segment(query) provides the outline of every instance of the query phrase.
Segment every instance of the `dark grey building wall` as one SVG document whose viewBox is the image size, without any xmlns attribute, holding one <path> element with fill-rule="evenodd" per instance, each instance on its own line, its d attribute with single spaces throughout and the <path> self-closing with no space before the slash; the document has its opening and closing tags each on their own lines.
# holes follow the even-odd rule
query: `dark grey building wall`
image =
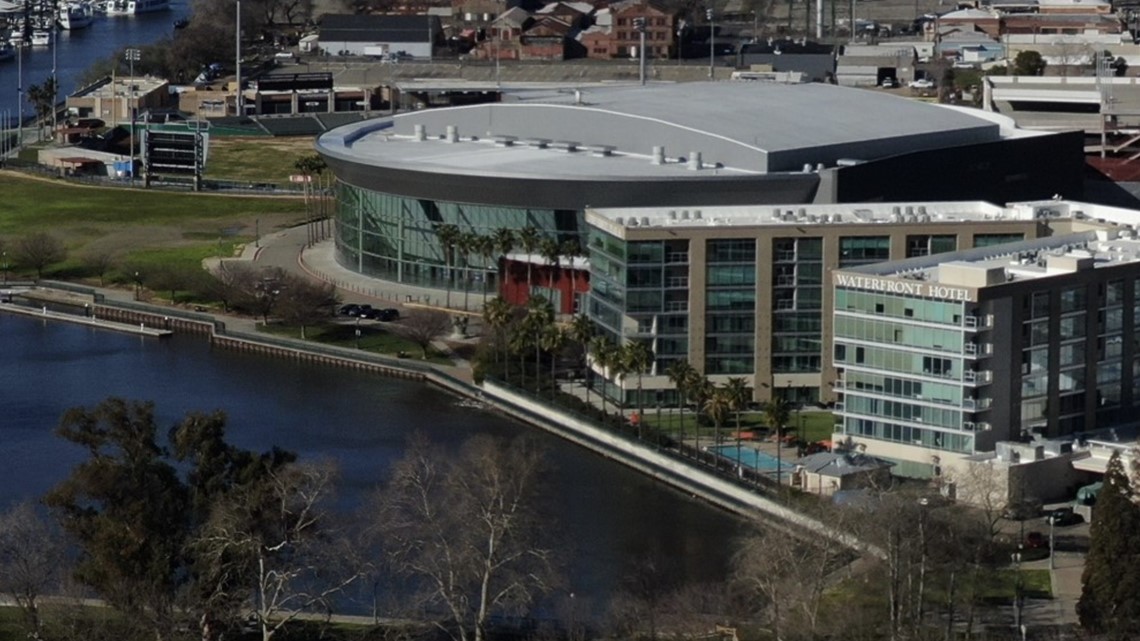
<svg viewBox="0 0 1140 641">
<path fill-rule="evenodd" d="M 915 200 L 963 200 L 978 199 L 1001 204 L 1013 201 L 1049 198 L 1058 193 L 1066 199 L 1081 199 L 1083 195 L 1083 132 L 1074 131 L 904 154 L 860 165 L 838 168 L 837 202 L 852 202 Z"/>
<path fill-rule="evenodd" d="M 801 54 L 783 53 L 778 55 L 773 53 L 756 54 L 744 52 L 740 57 L 740 68 L 747 69 L 752 65 L 770 65 L 775 72 L 789 72 L 794 71 L 806 74 L 812 81 L 821 82 L 827 81 L 834 76 L 836 64 L 834 55 L 830 53 L 816 54 Z"/>
<path fill-rule="evenodd" d="M 639 206 L 695 206 L 806 203 L 814 202 L 820 176 L 814 173 L 797 173 L 726 177 L 714 174 L 712 170 L 693 171 L 693 178 L 565 179 L 555 177 L 540 179 L 433 173 L 364 165 L 325 155 L 326 161 L 339 180 L 365 189 L 423 199 L 478 204 L 553 209 L 584 210 L 587 206 L 604 207 Z"/>
</svg>

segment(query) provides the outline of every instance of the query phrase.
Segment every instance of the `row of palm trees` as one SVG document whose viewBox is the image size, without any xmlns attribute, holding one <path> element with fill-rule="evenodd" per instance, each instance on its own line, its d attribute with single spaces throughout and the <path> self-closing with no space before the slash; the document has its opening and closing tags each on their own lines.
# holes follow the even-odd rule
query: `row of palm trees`
<svg viewBox="0 0 1140 641">
<path fill-rule="evenodd" d="M 499 228 L 488 234 L 462 231 L 457 225 L 450 223 L 441 223 L 434 228 L 440 243 L 448 275 L 445 282 L 446 294 L 446 307 L 451 307 L 451 293 L 454 286 L 456 268 L 467 274 L 471 268 L 472 256 L 482 258 L 482 270 L 488 270 L 491 263 L 517 249 L 532 255 L 541 255 L 548 264 L 556 269 L 562 265 L 563 261 L 585 256 L 585 251 L 577 239 L 569 239 L 561 243 L 543 233 L 537 227 L 527 226 L 520 229 Z M 533 264 L 527 261 L 527 284 L 529 290 L 533 284 Z M 491 279 L 484 277 L 482 291 L 484 306 L 488 303 L 487 283 Z M 468 309 L 469 289 L 465 284 L 464 289 L 463 309 Z M 576 278 L 575 273 L 571 271 L 571 277 Z"/>
<path fill-rule="evenodd" d="M 592 407 L 591 363 L 602 372 L 604 381 L 600 392 L 603 419 L 610 417 L 610 398 L 604 386 L 612 380 L 619 391 L 613 396 L 620 422 L 626 423 L 626 399 L 624 383 L 630 375 L 637 375 L 636 411 L 639 419 L 636 423 L 637 437 L 642 439 L 644 424 L 644 396 L 642 383 L 644 375 L 654 373 L 655 355 L 649 342 L 636 340 L 618 344 L 585 315 L 576 315 L 569 324 L 557 324 L 551 303 L 541 296 L 532 296 L 525 306 L 514 305 L 500 296 L 486 302 L 482 315 L 491 332 L 494 361 L 503 380 L 519 379 L 522 389 L 532 389 L 539 397 L 547 385 L 553 402 L 558 399 L 557 370 L 560 360 L 573 346 L 586 374 L 586 407 Z M 715 384 L 685 360 L 673 361 L 665 373 L 678 392 L 681 442 L 685 441 L 685 414 L 687 405 L 693 406 L 698 414 L 695 422 L 692 451 L 700 451 L 700 421 L 702 416 L 713 423 L 715 444 L 723 443 L 722 429 L 735 416 L 735 432 L 738 445 L 741 432 L 741 415 L 752 403 L 753 391 L 745 377 L 731 377 L 722 385 Z M 781 442 L 789 423 L 791 407 L 786 399 L 776 397 L 762 405 L 763 421 Z M 781 447 L 777 447 L 777 474 L 782 466 Z"/>
</svg>

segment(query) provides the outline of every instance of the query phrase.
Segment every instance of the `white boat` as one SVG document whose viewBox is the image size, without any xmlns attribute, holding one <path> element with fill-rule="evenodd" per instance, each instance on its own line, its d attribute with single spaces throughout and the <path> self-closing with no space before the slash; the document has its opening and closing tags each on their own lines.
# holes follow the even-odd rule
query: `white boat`
<svg viewBox="0 0 1140 641">
<path fill-rule="evenodd" d="M 50 31 L 44 30 L 37 30 L 32 32 L 31 41 L 32 46 L 47 46 L 51 44 L 51 35 Z"/>
<path fill-rule="evenodd" d="M 90 5 L 86 3 L 72 2 L 60 7 L 58 22 L 60 27 L 65 30 L 76 30 L 85 28 L 91 25 L 94 20 L 94 12 Z"/>
<path fill-rule="evenodd" d="M 168 10 L 170 7 L 170 0 L 111 0 L 106 5 L 106 13 L 109 15 L 133 15 L 137 14 Z"/>
</svg>

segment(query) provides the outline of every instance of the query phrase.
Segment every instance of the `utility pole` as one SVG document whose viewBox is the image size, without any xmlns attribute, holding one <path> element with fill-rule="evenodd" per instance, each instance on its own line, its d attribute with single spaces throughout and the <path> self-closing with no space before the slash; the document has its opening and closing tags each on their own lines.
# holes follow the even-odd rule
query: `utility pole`
<svg viewBox="0 0 1140 641">
<path fill-rule="evenodd" d="M 710 80 L 715 79 L 715 35 L 714 12 L 712 8 L 706 9 L 706 15 L 710 31 L 709 35 L 710 51 L 709 67 L 708 76 Z"/>
<path fill-rule="evenodd" d="M 133 67 L 135 62 L 141 59 L 141 51 L 136 48 L 128 48 L 125 52 L 125 56 L 129 63 L 129 71 L 130 77 L 128 81 L 129 96 L 127 105 L 130 113 L 130 151 L 131 165 L 130 180 L 133 185 L 135 179 L 135 146 L 138 139 L 136 130 L 137 110 L 136 96 Z"/>
<path fill-rule="evenodd" d="M 24 90 L 22 86 L 23 79 L 22 72 L 22 60 L 23 42 L 17 48 L 18 71 L 17 76 L 17 115 L 18 125 L 17 150 L 22 149 L 23 135 L 23 118 Z"/>
<path fill-rule="evenodd" d="M 639 34 L 639 81 L 641 85 L 646 85 L 646 19 L 643 17 L 635 17 L 633 23 L 635 28 Z"/>
<path fill-rule="evenodd" d="M 236 115 L 241 118 L 244 114 L 242 88 L 241 65 L 242 52 L 241 49 L 241 0 L 236 0 L 235 23 L 236 23 L 235 34 L 235 73 L 236 95 L 235 99 Z"/>
</svg>

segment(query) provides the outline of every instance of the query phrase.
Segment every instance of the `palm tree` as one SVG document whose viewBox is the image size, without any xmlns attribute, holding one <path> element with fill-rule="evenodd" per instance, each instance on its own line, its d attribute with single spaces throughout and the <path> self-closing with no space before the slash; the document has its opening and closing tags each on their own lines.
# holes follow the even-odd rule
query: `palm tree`
<svg viewBox="0 0 1140 641">
<path fill-rule="evenodd" d="M 549 283 L 553 289 L 553 282 L 560 279 L 561 257 L 561 247 L 553 238 L 543 238 L 539 243 L 539 250 L 547 264 L 550 271 Z"/>
<path fill-rule="evenodd" d="M 457 236 L 455 242 L 456 249 L 463 264 L 463 270 L 461 279 L 463 286 L 463 310 L 468 310 L 469 296 L 470 272 L 470 254 L 476 250 L 477 239 L 477 235 L 472 232 L 468 233 L 460 232 Z"/>
<path fill-rule="evenodd" d="M 790 413 L 790 407 L 787 401 L 781 397 L 775 396 L 764 405 L 763 413 L 765 421 L 771 429 L 775 431 L 777 443 L 777 474 L 776 478 L 778 485 L 782 482 L 781 478 L 782 466 L 782 437 L 784 428 L 788 425 Z"/>
<path fill-rule="evenodd" d="M 616 354 L 616 346 L 608 336 L 604 335 L 597 335 L 591 341 L 591 351 L 593 360 L 602 371 L 602 376 L 604 381 L 608 381 L 608 370 L 613 364 L 614 355 Z M 607 400 L 604 382 L 603 387 L 600 393 L 602 397 L 602 407 L 604 416 L 607 412 L 606 404 Z"/>
<path fill-rule="evenodd" d="M 488 284 L 490 280 L 490 273 L 498 270 L 491 270 L 490 265 L 495 256 L 496 250 L 494 239 L 490 236 L 482 235 L 476 235 L 475 251 L 482 258 L 483 264 L 482 270 L 483 272 L 482 281 L 483 305 L 487 305 L 488 289 Z"/>
<path fill-rule="evenodd" d="M 752 396 L 751 389 L 748 385 L 747 380 L 743 377 L 733 377 L 728 379 L 724 387 L 730 402 L 731 408 L 735 415 L 737 455 L 737 466 L 739 467 L 741 460 L 740 433 L 741 431 L 741 413 L 750 401 Z"/>
<path fill-rule="evenodd" d="M 729 393 L 726 388 L 718 388 L 714 386 L 711 392 L 705 398 L 703 404 L 703 409 L 714 422 L 714 447 L 720 443 L 720 428 L 731 411 L 732 405 L 731 399 Z"/>
<path fill-rule="evenodd" d="M 567 258 L 569 264 L 569 268 L 571 279 L 571 303 L 570 308 L 572 313 L 576 312 L 574 304 L 577 292 L 576 287 L 576 270 L 574 266 L 575 259 L 584 256 L 579 242 L 577 238 L 564 241 L 560 247 L 560 253 Z"/>
<path fill-rule="evenodd" d="M 526 356 L 534 336 L 522 327 L 518 327 L 518 331 L 511 332 L 508 340 L 508 344 L 511 352 L 518 355 L 520 359 L 521 380 L 520 385 L 520 389 L 526 389 Z"/>
<path fill-rule="evenodd" d="M 690 374 L 690 380 L 686 387 L 689 396 L 689 400 L 693 403 L 697 413 L 695 424 L 695 445 L 698 451 L 700 446 L 700 413 L 704 411 L 704 406 L 705 402 L 715 388 L 705 375 L 701 373 L 694 368 Z"/>
<path fill-rule="evenodd" d="M 626 362 L 631 372 L 636 372 L 638 379 L 637 386 L 638 416 L 638 437 L 641 438 L 641 425 L 644 418 L 644 404 L 642 383 L 644 373 L 652 367 L 654 360 L 654 354 L 648 342 L 635 340 L 626 344 L 624 349 Z"/>
<path fill-rule="evenodd" d="M 536 366 L 536 394 L 538 389 L 539 378 L 538 374 L 541 366 L 541 358 L 542 336 L 553 323 L 554 315 L 551 304 L 542 296 L 534 296 L 527 301 L 526 312 L 520 333 L 526 333 L 530 335 L 529 339 L 535 348 Z"/>
<path fill-rule="evenodd" d="M 555 324 L 550 324 L 546 328 L 541 337 L 541 347 L 548 352 L 550 358 L 551 370 L 552 401 L 555 399 L 557 390 L 556 379 L 556 366 L 561 352 L 567 343 L 569 339 L 567 331 Z"/>
<path fill-rule="evenodd" d="M 503 331 L 510 325 L 513 315 L 514 307 L 503 297 L 497 296 L 483 306 L 483 315 L 485 323 L 495 332 L 496 340 L 505 352 L 506 342 L 503 337 Z M 496 351 L 496 363 L 500 352 Z M 504 369 L 507 364 L 504 360 Z M 504 379 L 507 374 L 504 370 Z"/>
<path fill-rule="evenodd" d="M 450 309 L 450 300 L 452 285 L 452 276 L 453 272 L 452 265 L 454 251 L 461 233 L 458 227 L 453 224 L 445 223 L 437 226 L 436 231 L 440 244 L 447 271 L 446 280 L 446 298 L 445 307 Z"/>
<path fill-rule="evenodd" d="M 582 351 L 585 380 L 586 396 L 586 402 L 588 406 L 590 402 L 589 398 L 590 390 L 590 378 L 591 370 L 588 361 L 588 355 L 590 347 L 590 341 L 595 336 L 597 329 L 595 324 L 589 317 L 584 314 L 578 314 L 574 318 L 570 326 L 570 337 L 574 342 L 578 343 Z"/>
<path fill-rule="evenodd" d="M 528 296 L 533 285 L 532 276 L 532 268 L 533 264 L 530 259 L 531 255 L 537 252 L 540 246 L 541 238 L 541 232 L 536 228 L 529 225 L 518 230 L 516 237 L 518 244 L 524 252 L 528 255 L 527 262 L 527 286 Z"/>
<path fill-rule="evenodd" d="M 496 274 L 498 274 L 498 292 L 503 293 L 503 284 L 506 280 L 506 255 L 514 250 L 515 238 L 514 229 L 506 227 L 500 227 L 491 234 L 491 241 L 495 243 L 495 250 L 499 255 L 498 265 L 496 267 Z"/>
<path fill-rule="evenodd" d="M 677 360 L 670 364 L 666 371 L 666 375 L 673 384 L 677 392 L 679 406 L 680 428 L 680 439 L 683 443 L 684 435 L 684 408 L 687 396 L 687 387 L 692 379 L 692 375 L 696 370 L 685 360 Z"/>
</svg>

